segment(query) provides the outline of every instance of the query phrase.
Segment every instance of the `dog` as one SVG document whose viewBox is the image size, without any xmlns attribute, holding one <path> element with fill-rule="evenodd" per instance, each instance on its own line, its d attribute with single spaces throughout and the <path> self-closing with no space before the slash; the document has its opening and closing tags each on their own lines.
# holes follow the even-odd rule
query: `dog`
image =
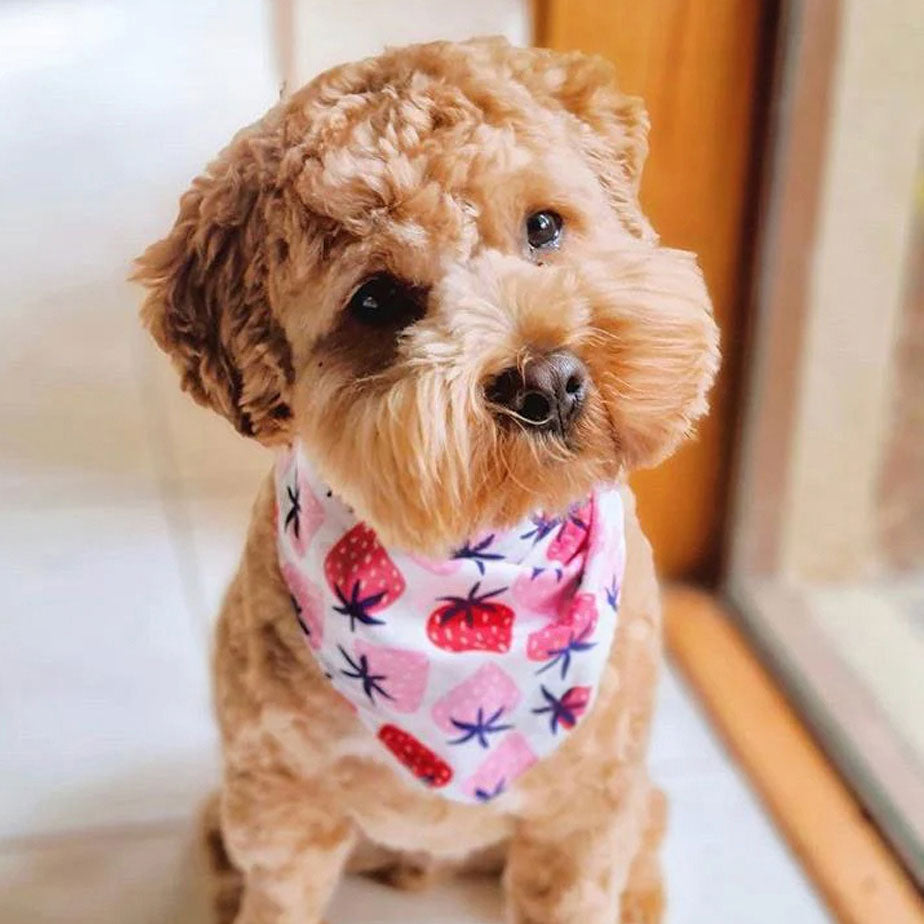
<svg viewBox="0 0 924 924">
<path fill-rule="evenodd" d="M 242 924 L 317 924 L 343 871 L 363 871 L 400 886 L 418 886 L 444 871 L 502 872 L 509 920 L 518 924 L 655 924 L 664 902 L 657 852 L 664 825 L 664 799 L 647 775 L 645 758 L 661 645 L 658 594 L 650 549 L 639 527 L 626 475 L 669 456 L 703 413 L 718 363 L 718 333 L 695 256 L 661 246 L 638 201 L 649 124 L 641 102 L 616 90 L 611 67 L 599 58 L 514 47 L 499 38 L 408 46 L 327 71 L 242 131 L 183 195 L 173 230 L 139 257 L 135 276 L 147 289 L 141 318 L 195 400 L 225 416 L 241 434 L 276 450 L 280 460 L 256 499 L 243 557 L 221 608 L 214 649 L 215 699 L 225 758 L 221 790 L 207 812 L 206 835 L 215 862 L 217 918 Z M 424 654 L 376 645 L 379 629 L 413 641 Z M 450 700 L 469 715 L 465 721 L 443 707 Z M 562 691 L 580 669 L 589 680 Z"/>
</svg>

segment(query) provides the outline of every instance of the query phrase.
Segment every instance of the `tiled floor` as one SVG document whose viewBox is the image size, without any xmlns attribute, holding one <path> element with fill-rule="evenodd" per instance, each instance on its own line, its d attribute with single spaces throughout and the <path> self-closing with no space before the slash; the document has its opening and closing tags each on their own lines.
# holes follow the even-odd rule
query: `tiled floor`
<svg viewBox="0 0 924 924">
<path fill-rule="evenodd" d="M 0 6 L 0 345 L 0 843 L 0 924 L 198 922 L 196 865 L 190 862 L 190 817 L 215 776 L 215 737 L 209 715 L 206 652 L 208 623 L 238 552 L 256 481 L 268 464 L 261 452 L 233 436 L 227 426 L 180 397 L 165 362 L 148 346 L 135 321 L 137 294 L 122 282 L 129 258 L 168 225 L 178 191 L 237 126 L 256 116 L 275 94 L 262 5 L 255 1 L 58 4 L 37 0 Z M 671 893 L 670 924 L 810 923 L 828 920 L 801 874 L 678 681 L 667 673 L 654 744 L 653 769 L 672 797 L 672 821 L 666 851 Z M 413 899 L 352 881 L 342 888 L 330 919 L 336 924 L 422 921 L 464 924 L 500 921 L 495 888 L 455 886 Z"/>
</svg>

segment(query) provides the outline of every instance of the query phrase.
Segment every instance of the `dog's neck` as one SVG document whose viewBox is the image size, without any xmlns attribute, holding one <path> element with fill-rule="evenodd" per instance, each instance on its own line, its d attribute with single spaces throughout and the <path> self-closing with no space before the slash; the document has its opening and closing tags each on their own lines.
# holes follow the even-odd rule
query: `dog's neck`
<svg viewBox="0 0 924 924">
<path fill-rule="evenodd" d="M 501 794 L 513 779 L 560 744 L 591 704 L 614 638 L 625 557 L 623 510 L 618 489 L 596 492 L 562 518 L 537 513 L 512 530 L 486 532 L 467 541 L 447 558 L 435 561 L 384 547 L 373 530 L 323 484 L 297 445 L 278 460 L 276 475 L 277 540 L 280 564 L 307 646 L 332 684 L 354 707 L 360 719 L 403 766 L 446 796 L 464 801 L 485 801 Z"/>
</svg>

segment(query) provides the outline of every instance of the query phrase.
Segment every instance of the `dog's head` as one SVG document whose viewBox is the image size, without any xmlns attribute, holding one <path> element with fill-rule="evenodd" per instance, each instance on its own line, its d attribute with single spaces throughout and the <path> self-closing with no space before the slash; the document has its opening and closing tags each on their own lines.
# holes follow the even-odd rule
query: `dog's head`
<svg viewBox="0 0 924 924">
<path fill-rule="evenodd" d="M 410 47 L 332 70 L 302 89 L 238 136 L 183 197 L 174 230 L 140 257 L 137 276 L 149 289 L 141 314 L 159 344 L 171 354 L 192 396 L 228 417 L 238 430 L 269 445 L 302 438 L 325 480 L 389 541 L 420 552 L 438 553 L 485 526 L 505 526 L 537 509 L 558 510 L 629 469 L 656 463 L 670 452 L 702 413 L 717 364 L 717 334 L 700 271 L 693 255 L 661 247 L 638 205 L 639 180 L 646 149 L 647 118 L 639 101 L 616 92 L 610 68 L 599 59 L 514 48 L 499 39 Z"/>
</svg>

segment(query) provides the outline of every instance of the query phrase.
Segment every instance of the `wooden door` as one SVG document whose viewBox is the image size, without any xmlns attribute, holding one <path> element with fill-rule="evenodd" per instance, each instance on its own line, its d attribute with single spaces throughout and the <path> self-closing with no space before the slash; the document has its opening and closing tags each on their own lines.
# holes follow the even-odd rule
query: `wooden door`
<svg viewBox="0 0 924 924">
<path fill-rule="evenodd" d="M 540 0 L 534 5 L 537 45 L 598 53 L 614 62 L 622 89 L 644 98 L 651 118 L 650 153 L 642 183 L 642 203 L 664 243 L 698 253 L 722 330 L 724 365 L 713 394 L 711 416 L 699 426 L 698 437 L 657 470 L 639 473 L 634 479 L 643 526 L 651 539 L 662 574 L 669 577 L 709 577 L 715 573 L 719 556 L 729 474 L 729 451 L 734 412 L 733 390 L 742 337 L 752 203 L 756 200 L 755 137 L 759 139 L 767 41 L 775 16 L 775 3 L 750 0 Z"/>
</svg>

